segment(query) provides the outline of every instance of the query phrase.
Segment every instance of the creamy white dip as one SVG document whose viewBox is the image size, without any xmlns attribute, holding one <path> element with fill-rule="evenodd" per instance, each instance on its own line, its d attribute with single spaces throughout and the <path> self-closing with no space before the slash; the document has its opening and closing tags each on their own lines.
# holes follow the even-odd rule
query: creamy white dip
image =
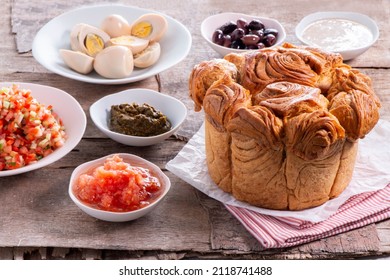
<svg viewBox="0 0 390 280">
<path fill-rule="evenodd" d="M 325 19 L 314 22 L 306 27 L 303 32 L 302 35 L 303 40 L 311 44 L 328 51 L 341 51 L 363 47 L 371 43 L 373 39 L 373 34 L 367 27 L 359 23 L 350 20 L 334 18 L 335 19 Z"/>
</svg>

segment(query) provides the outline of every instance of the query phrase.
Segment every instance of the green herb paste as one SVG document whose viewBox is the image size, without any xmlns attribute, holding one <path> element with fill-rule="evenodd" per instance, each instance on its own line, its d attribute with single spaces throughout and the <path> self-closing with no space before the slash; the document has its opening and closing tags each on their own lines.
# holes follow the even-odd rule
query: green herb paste
<svg viewBox="0 0 390 280">
<path fill-rule="evenodd" d="M 110 124 L 110 128 L 112 131 L 128 135 L 137 136 L 155 136 L 166 132 L 171 129 L 171 125 L 166 116 L 148 104 L 139 105 L 135 103 L 130 104 L 111 105 Z"/>
</svg>

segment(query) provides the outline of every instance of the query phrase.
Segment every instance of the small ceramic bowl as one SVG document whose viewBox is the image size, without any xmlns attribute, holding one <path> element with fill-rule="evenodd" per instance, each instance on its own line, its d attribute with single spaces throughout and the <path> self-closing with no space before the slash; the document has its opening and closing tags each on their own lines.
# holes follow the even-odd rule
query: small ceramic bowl
<svg viewBox="0 0 390 280">
<path fill-rule="evenodd" d="M 106 135 L 112 139 L 120 143 L 131 146 L 146 146 L 153 145 L 165 140 L 177 131 L 187 116 L 187 110 L 185 105 L 181 101 L 168 95 L 147 89 L 131 89 L 105 96 L 92 104 L 89 110 L 91 118 L 95 125 Z M 109 129 L 110 111 L 112 105 L 118 105 L 126 103 L 130 104 L 134 102 L 140 105 L 146 103 L 152 106 L 166 115 L 172 126 L 171 130 L 159 135 L 146 137 L 132 136 L 115 132 Z"/>
<path fill-rule="evenodd" d="M 244 49 L 235 49 L 222 46 L 212 42 L 212 36 L 216 29 L 226 23 L 230 21 L 235 21 L 242 18 L 248 21 L 255 19 L 262 21 L 266 28 L 272 28 L 278 30 L 278 34 L 276 43 L 273 46 L 279 45 L 283 43 L 286 37 L 286 33 L 284 28 L 281 23 L 274 19 L 245 14 L 228 12 L 224 13 L 217 14 L 210 16 L 203 20 L 201 24 L 201 34 L 208 44 L 218 53 L 222 56 L 224 56 L 229 53 L 241 53 L 249 50 Z"/>
<path fill-rule="evenodd" d="M 348 49 L 336 50 L 331 48 L 333 47 L 328 45 L 325 49 L 329 51 L 337 52 L 341 54 L 344 60 L 349 60 L 355 58 L 363 53 L 369 49 L 377 40 L 379 36 L 379 30 L 376 22 L 369 17 L 365 15 L 359 13 L 349 12 L 318 12 L 316 13 L 310 14 L 303 18 L 298 24 L 295 29 L 295 33 L 297 37 L 302 43 L 316 47 L 318 47 L 305 39 L 303 35 L 307 27 L 311 24 L 318 21 L 328 19 L 344 19 L 352 21 L 361 24 L 366 27 L 372 34 L 372 39 L 369 43 L 363 44 L 361 46 Z"/>
<path fill-rule="evenodd" d="M 152 175 L 157 177 L 161 183 L 162 189 L 160 196 L 149 205 L 143 208 L 137 210 L 126 212 L 115 212 L 100 210 L 87 205 L 80 201 L 75 195 L 73 191 L 73 188 L 79 176 L 92 170 L 92 169 L 102 165 L 107 158 L 114 156 L 114 154 L 84 163 L 78 166 L 72 173 L 70 180 L 68 192 L 71 199 L 82 211 L 91 216 L 98 219 L 111 222 L 124 222 L 137 219 L 151 212 L 164 198 L 170 189 L 171 184 L 169 179 L 161 170 L 158 166 L 144 159 L 134 155 L 125 153 L 119 153 L 115 155 L 118 155 L 126 162 L 130 163 L 131 165 L 138 166 L 149 169 Z"/>
</svg>

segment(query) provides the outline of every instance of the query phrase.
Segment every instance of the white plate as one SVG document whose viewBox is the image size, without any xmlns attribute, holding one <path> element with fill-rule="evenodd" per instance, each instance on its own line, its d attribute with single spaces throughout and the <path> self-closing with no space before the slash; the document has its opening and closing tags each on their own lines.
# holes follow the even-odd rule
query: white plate
<svg viewBox="0 0 390 280">
<path fill-rule="evenodd" d="M 0 177 L 15 175 L 38 169 L 48 165 L 60 159 L 70 152 L 80 141 L 84 133 L 86 126 L 86 116 L 82 108 L 75 98 L 74 98 L 66 92 L 56 88 L 37 84 L 14 82 L 8 82 L 4 83 L 0 83 L 0 87 L 8 87 L 17 84 L 20 89 L 27 89 L 31 90 L 31 95 L 35 98 L 42 104 L 46 106 L 53 105 L 53 110 L 63 122 L 67 138 L 64 145 L 56 150 L 51 154 L 43 158 L 37 162 L 17 169 L 11 170 L 0 171 Z"/>
<path fill-rule="evenodd" d="M 99 84 L 122 84 L 134 82 L 148 78 L 168 69 L 183 60 L 189 52 L 192 43 L 192 39 L 189 31 L 183 24 L 168 16 L 158 12 L 136 7 L 112 4 L 113 5 L 107 5 L 87 6 L 72 10 L 54 18 L 39 30 L 34 39 L 32 47 L 32 53 L 35 59 L 42 65 L 49 70 L 60 75 L 73 79 L 85 82 Z M 166 33 L 160 42 L 161 48 L 161 55 L 157 63 L 152 66 L 145 69 L 135 69 L 129 77 L 120 79 L 107 79 L 100 76 L 94 71 L 87 75 L 77 73 L 66 66 L 59 54 L 59 48 L 70 49 L 70 33 L 73 26 L 79 23 L 86 23 L 94 26 L 99 27 L 103 19 L 110 14 L 117 14 L 121 15 L 131 23 L 141 15 L 146 13 L 157 13 L 162 15 L 168 20 L 168 28 Z"/>
</svg>

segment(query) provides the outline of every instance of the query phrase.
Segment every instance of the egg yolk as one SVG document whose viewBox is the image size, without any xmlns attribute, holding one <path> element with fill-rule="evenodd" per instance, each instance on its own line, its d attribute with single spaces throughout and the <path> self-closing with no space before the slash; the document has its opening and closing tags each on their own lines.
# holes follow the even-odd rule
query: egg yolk
<svg viewBox="0 0 390 280">
<path fill-rule="evenodd" d="M 89 55 L 94 56 L 104 48 L 104 43 L 103 39 L 99 36 L 95 34 L 88 34 L 85 39 L 85 41 L 84 43 Z"/>
<path fill-rule="evenodd" d="M 144 21 L 136 24 L 132 29 L 132 35 L 142 38 L 144 38 L 148 36 L 152 33 L 153 27 L 151 23 Z"/>
</svg>

